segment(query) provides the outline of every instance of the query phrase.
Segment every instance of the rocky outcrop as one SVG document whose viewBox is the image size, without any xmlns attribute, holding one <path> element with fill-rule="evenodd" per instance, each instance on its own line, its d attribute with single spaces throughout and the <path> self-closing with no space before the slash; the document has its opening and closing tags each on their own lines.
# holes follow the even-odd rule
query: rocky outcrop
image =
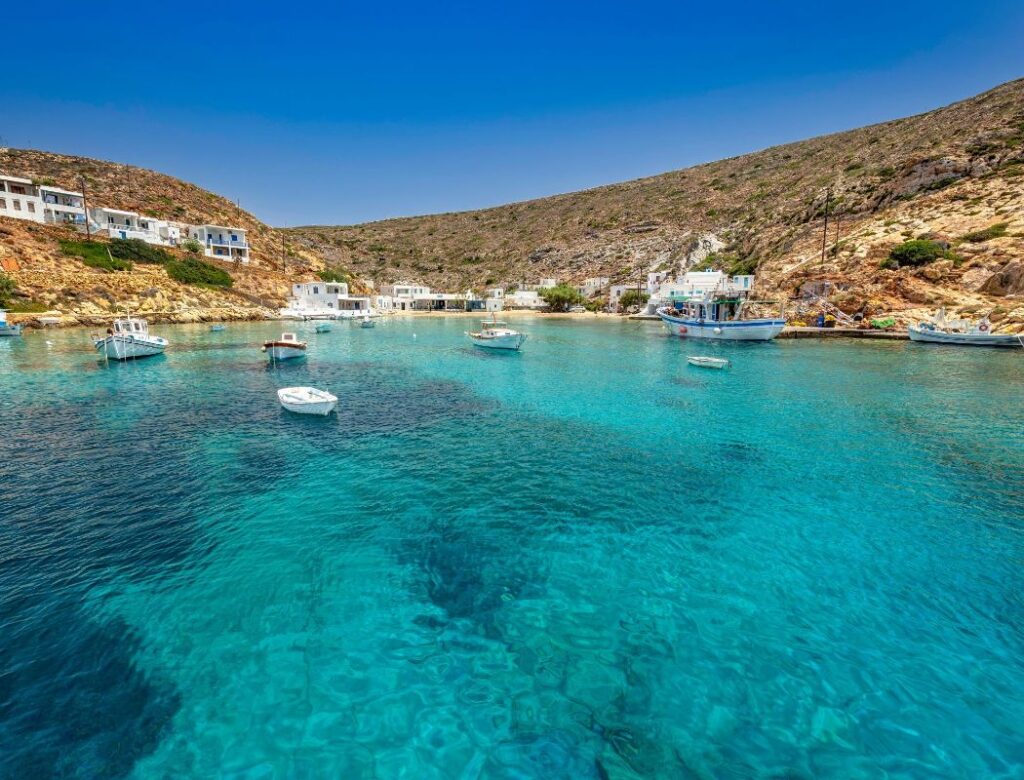
<svg viewBox="0 0 1024 780">
<path fill-rule="evenodd" d="M 1024 262 L 1017 260 L 1008 263 L 991 276 L 979 288 L 980 292 L 996 296 L 1018 295 L 1024 293 Z"/>
</svg>

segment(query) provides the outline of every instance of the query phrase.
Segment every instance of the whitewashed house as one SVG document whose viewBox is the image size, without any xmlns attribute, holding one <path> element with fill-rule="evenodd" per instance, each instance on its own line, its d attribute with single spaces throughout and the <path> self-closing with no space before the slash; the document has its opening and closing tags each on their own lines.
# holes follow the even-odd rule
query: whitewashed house
<svg viewBox="0 0 1024 780">
<path fill-rule="evenodd" d="M 414 309 L 416 299 L 425 297 L 431 294 L 430 288 L 425 286 L 407 282 L 400 282 L 389 285 L 383 285 L 381 289 L 381 295 L 376 297 L 379 303 L 378 308 L 391 311 L 410 311 Z"/>
<path fill-rule="evenodd" d="M 547 308 L 547 304 L 536 290 L 516 290 L 515 292 L 507 293 L 504 297 L 504 307 L 511 309 L 538 309 Z"/>
<path fill-rule="evenodd" d="M 39 185 L 39 194 L 43 204 L 45 222 L 50 224 L 67 225 L 78 227 L 84 226 L 86 219 L 84 204 L 84 196 L 81 192 L 70 191 L 47 185 Z"/>
<path fill-rule="evenodd" d="M 90 229 L 95 232 L 104 233 L 111 238 L 132 239 L 138 239 L 153 244 L 159 244 L 160 240 L 156 227 L 157 220 L 143 216 L 135 212 L 103 207 L 89 208 Z"/>
<path fill-rule="evenodd" d="M 602 292 L 608 286 L 610 281 L 608 277 L 593 277 L 585 279 L 577 288 L 577 291 L 582 295 L 588 298 L 594 297 Z"/>
<path fill-rule="evenodd" d="M 43 203 L 37 188 L 30 179 L 0 174 L 0 216 L 5 216 L 42 223 L 44 219 L 44 212 Z"/>
<path fill-rule="evenodd" d="M 249 264 L 249 247 L 247 243 L 245 229 L 233 227 L 206 224 L 189 226 L 189 237 L 197 241 L 202 245 L 206 256 L 236 263 Z"/>
<path fill-rule="evenodd" d="M 370 298 L 365 296 L 350 296 L 347 283 L 315 281 L 311 282 L 292 284 L 292 295 L 287 307 L 281 310 L 281 315 L 288 318 L 301 319 L 334 319 L 373 316 Z"/>
</svg>

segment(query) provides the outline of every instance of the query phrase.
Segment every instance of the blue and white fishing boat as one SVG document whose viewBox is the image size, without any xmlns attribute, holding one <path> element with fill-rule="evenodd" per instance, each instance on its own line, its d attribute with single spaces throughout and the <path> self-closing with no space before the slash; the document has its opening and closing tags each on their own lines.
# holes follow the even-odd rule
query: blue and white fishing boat
<svg viewBox="0 0 1024 780">
<path fill-rule="evenodd" d="M 993 333 L 992 323 L 987 317 L 974 324 L 964 319 L 948 320 L 943 307 L 930 320 L 922 321 L 916 326 L 908 326 L 908 335 L 911 341 L 929 343 L 969 346 L 1010 347 L 1024 347 L 1024 336 L 1019 334 Z"/>
<path fill-rule="evenodd" d="M 22 325 L 18 324 L 10 324 L 8 323 L 6 310 L 0 308 L 0 337 L 5 337 L 22 336 Z"/>
<path fill-rule="evenodd" d="M 695 288 L 682 297 L 673 297 L 670 304 L 657 309 L 657 314 L 671 332 L 682 337 L 725 340 L 760 341 L 771 340 L 780 334 L 787 322 L 781 318 L 744 319 L 744 312 L 752 284 L 750 277 L 732 277 L 719 273 L 714 277 L 714 286 L 709 289 Z"/>
</svg>

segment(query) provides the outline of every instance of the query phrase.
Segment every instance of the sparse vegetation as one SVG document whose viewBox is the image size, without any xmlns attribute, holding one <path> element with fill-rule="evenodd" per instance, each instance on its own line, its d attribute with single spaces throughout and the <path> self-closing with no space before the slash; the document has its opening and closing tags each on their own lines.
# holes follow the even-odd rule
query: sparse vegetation
<svg viewBox="0 0 1024 780">
<path fill-rule="evenodd" d="M 113 238 L 109 245 L 111 255 L 116 258 L 149 264 L 165 264 L 174 258 L 165 250 L 147 243 L 139 239 L 127 239 Z"/>
<path fill-rule="evenodd" d="M 886 259 L 881 262 L 880 267 L 888 269 L 896 269 L 902 267 L 917 267 L 926 265 L 940 259 L 958 260 L 955 254 L 949 250 L 948 246 L 939 241 L 924 239 L 911 239 L 893 248 Z"/>
<path fill-rule="evenodd" d="M 322 281 L 338 283 L 349 283 L 350 279 L 348 274 L 342 270 L 333 268 L 326 268 L 319 272 L 318 276 Z"/>
<path fill-rule="evenodd" d="M 169 277 L 181 283 L 194 285 L 227 288 L 233 286 L 233 279 L 227 272 L 222 269 L 192 257 L 181 260 L 173 259 L 165 265 Z"/>
<path fill-rule="evenodd" d="M 0 307 L 7 307 L 11 298 L 16 290 L 16 285 L 14 281 L 9 275 L 4 272 L 0 271 Z"/>
<path fill-rule="evenodd" d="M 134 265 L 129 261 L 114 257 L 109 244 L 100 242 L 60 240 L 60 246 L 62 253 L 68 256 L 79 257 L 86 266 L 111 271 L 130 271 Z"/>
<path fill-rule="evenodd" d="M 202 246 L 199 241 L 190 238 L 182 242 L 182 248 L 187 252 L 191 254 L 198 255 L 202 250 Z"/>
<path fill-rule="evenodd" d="M 960 240 L 970 243 L 981 243 L 989 240 L 1006 236 L 1007 234 L 1008 223 L 1002 222 L 991 225 L 984 229 L 970 232 L 962 236 Z"/>
</svg>

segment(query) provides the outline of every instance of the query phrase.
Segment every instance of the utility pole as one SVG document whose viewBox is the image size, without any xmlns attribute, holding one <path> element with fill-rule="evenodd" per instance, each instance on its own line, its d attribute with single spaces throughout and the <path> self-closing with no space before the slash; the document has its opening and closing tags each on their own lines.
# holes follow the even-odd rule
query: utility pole
<svg viewBox="0 0 1024 780">
<path fill-rule="evenodd" d="M 128 193 L 128 202 L 134 204 L 132 196 L 132 192 L 131 177 L 130 167 L 126 166 L 127 185 Z"/>
<path fill-rule="evenodd" d="M 86 185 L 85 176 L 80 177 L 83 199 L 83 209 L 85 217 L 85 222 L 87 241 L 91 241 L 91 237 L 86 192 Z"/>
<path fill-rule="evenodd" d="M 821 265 L 823 268 L 825 261 L 825 256 L 827 240 L 827 234 L 829 210 L 831 200 L 832 192 L 831 186 L 826 193 L 826 197 L 824 213 L 824 223 L 821 256 Z"/>
</svg>

